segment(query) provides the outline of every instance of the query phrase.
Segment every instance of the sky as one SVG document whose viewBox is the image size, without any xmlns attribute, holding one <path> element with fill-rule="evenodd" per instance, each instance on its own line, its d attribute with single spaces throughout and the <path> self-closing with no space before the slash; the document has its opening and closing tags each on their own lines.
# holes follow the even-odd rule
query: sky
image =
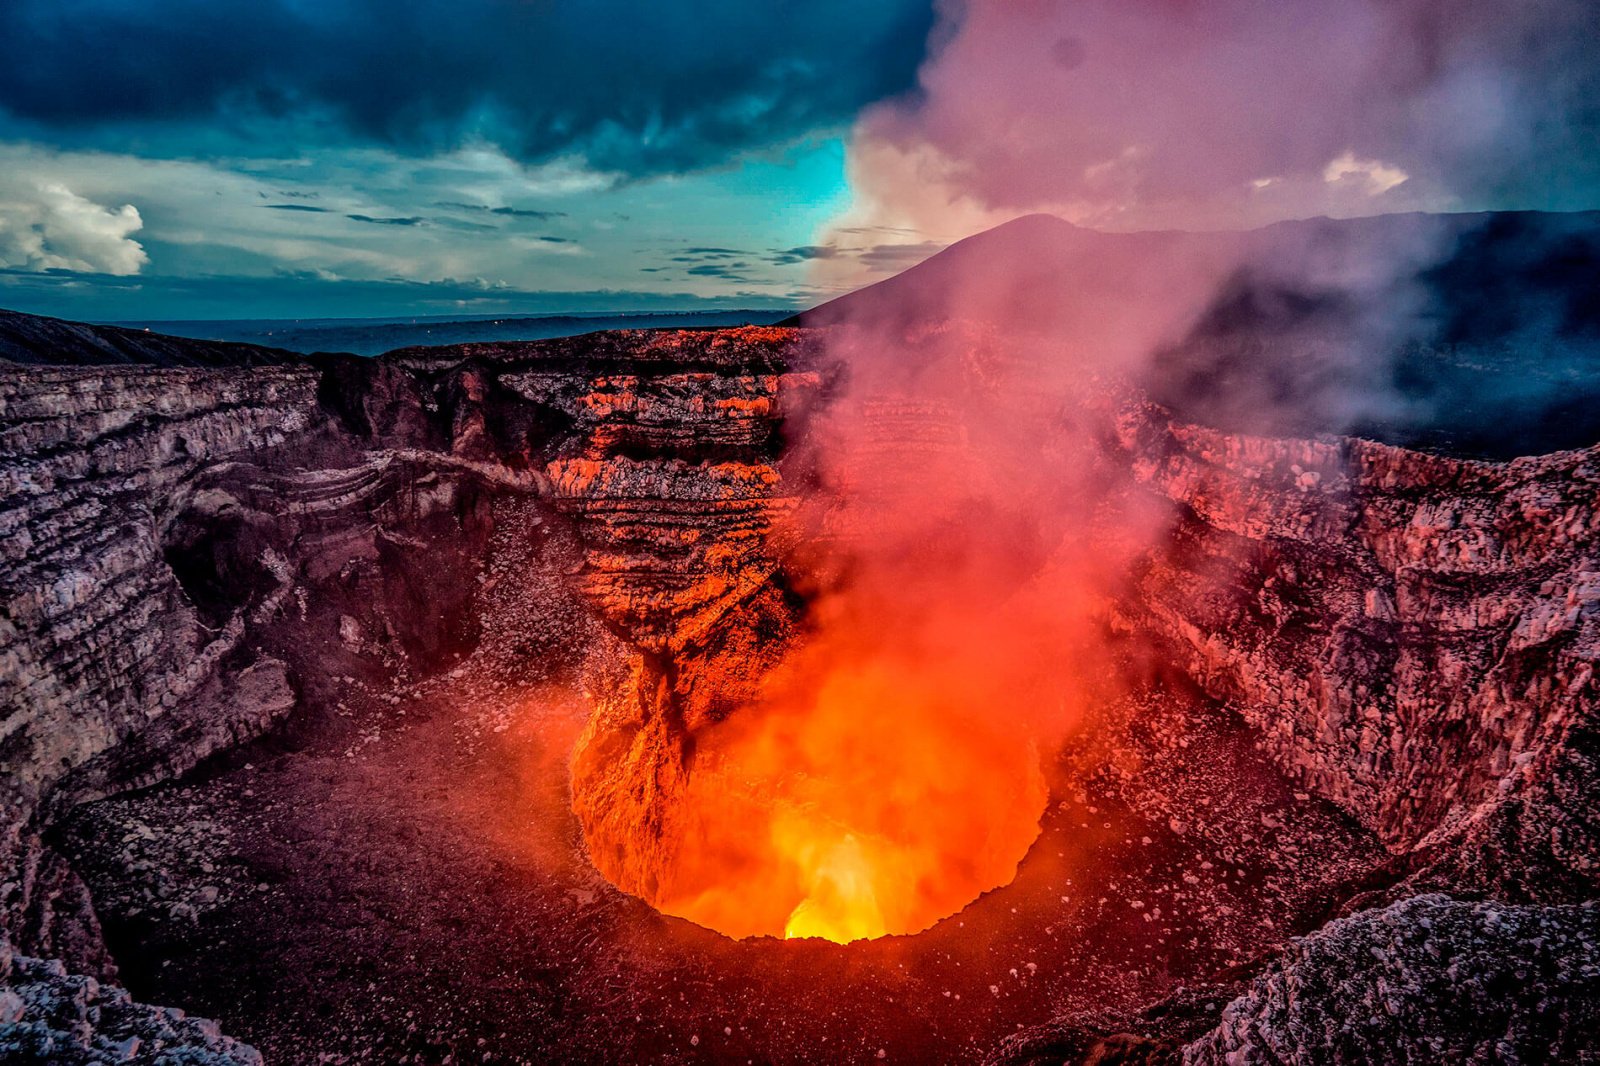
<svg viewBox="0 0 1600 1066">
<path fill-rule="evenodd" d="M 843 138 L 863 106 L 913 89 L 934 14 L 927 3 L 899 0 L 698 1 L 692 5 L 621 0 L 8 0 L 0 6 L 0 39 L 9 42 L 0 72 L 0 306 L 90 319 L 368 316 L 801 306 L 814 298 L 808 246 L 848 204 Z"/>
<path fill-rule="evenodd" d="M 0 306 L 91 320 L 481 314 L 800 306 L 899 270 L 964 235 L 1033 210 L 1108 229 L 1239 227 L 1295 217 L 1490 208 L 1599 207 L 1600 4 L 1571 0 L 925 0 L 4 0 L 0 27 Z"/>
</svg>

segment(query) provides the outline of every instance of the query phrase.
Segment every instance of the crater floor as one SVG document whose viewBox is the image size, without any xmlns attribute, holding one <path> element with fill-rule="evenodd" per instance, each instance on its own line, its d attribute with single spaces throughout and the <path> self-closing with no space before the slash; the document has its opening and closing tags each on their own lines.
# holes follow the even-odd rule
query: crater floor
<svg viewBox="0 0 1600 1066">
<path fill-rule="evenodd" d="M 1053 795 L 1041 836 L 1013 883 L 914 937 L 845 945 L 737 941 L 667 917 L 610 887 L 590 867 L 572 811 L 574 791 L 595 851 L 666 838 L 656 814 L 694 751 L 667 731 L 735 714 L 759 694 L 754 682 L 794 646 L 811 562 L 790 521 L 824 472 L 808 458 L 844 369 L 815 330 L 618 333 L 522 345 L 401 351 L 376 360 L 157 351 L 187 369 L 39 365 L 0 382 L 12 416 L 1 471 L 0 1058 L 228 1047 L 210 1021 L 183 1020 L 151 1002 L 215 1018 L 277 1061 L 968 1061 L 998 1055 L 1011 1066 L 1110 1051 L 1249 1058 L 1576 1059 L 1593 1050 L 1600 580 L 1600 449 L 1487 464 L 1354 439 L 1272 439 L 1223 433 L 1119 390 L 1084 398 L 1089 450 L 1038 447 L 1032 436 L 1020 461 L 991 462 L 966 423 L 939 402 L 862 401 L 869 480 L 889 489 L 936 448 L 977 488 L 1009 468 L 1089 518 L 1089 544 L 1113 550 L 1121 513 L 1162 515 L 1161 536 L 1135 539 L 1107 598 L 1083 615 L 1106 654 L 1073 656 L 1081 693 L 1056 676 L 1063 655 L 1037 674 L 1069 695 L 1125 692 L 1049 766 Z M 1026 369 L 972 330 L 952 328 L 953 356 L 990 399 L 972 414 L 1078 435 Z M 569 772 L 569 751 L 592 710 L 591 736 L 651 723 L 650 762 L 609 748 Z M 44 364 L 70 361 L 85 339 L 71 323 L 32 322 L 32 348 Z M 1081 675 L 1156 663 L 1231 704 L 1226 708 L 1165 673 L 1123 686 Z M 86 975 L 105 976 L 109 959 L 75 869 L 90 887 L 123 978 L 140 1003 Z M 872 522 L 837 521 L 827 492 L 820 540 L 878 537 Z M 938 576 L 941 599 L 971 624 L 941 559 L 891 552 Z M 1328 797 L 1395 848 L 1393 856 L 1316 797 Z M 1028 701 L 967 699 L 1000 722 Z M 1092 495 L 1052 475 L 1091 466 Z"/>
<path fill-rule="evenodd" d="M 337 1061 L 686 1062 L 973 1061 L 993 1052 L 1003 1036 L 1074 1010 L 1136 1008 L 1178 988 L 1240 975 L 1285 937 L 1314 927 L 1384 856 L 1377 844 L 1334 809 L 1295 790 L 1256 750 L 1247 726 L 1181 688 L 1152 683 L 1117 713 L 1135 723 L 1127 749 L 1112 757 L 1072 748 L 1060 759 L 1041 837 L 1011 883 L 922 934 L 840 946 L 819 941 L 735 940 L 657 912 L 610 886 L 588 865 L 570 808 L 565 759 L 588 708 L 576 686 L 483 684 L 470 662 L 453 676 L 396 691 L 335 680 L 327 706 L 304 709 L 295 728 L 234 751 L 181 782 L 84 806 L 61 830 L 58 842 L 89 883 L 123 979 L 135 996 L 212 1017 L 277 1063 Z"/>
</svg>

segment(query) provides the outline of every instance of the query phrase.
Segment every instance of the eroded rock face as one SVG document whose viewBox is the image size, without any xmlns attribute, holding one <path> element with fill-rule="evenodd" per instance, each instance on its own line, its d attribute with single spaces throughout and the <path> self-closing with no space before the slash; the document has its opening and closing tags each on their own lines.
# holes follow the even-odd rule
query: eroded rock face
<svg viewBox="0 0 1600 1066">
<path fill-rule="evenodd" d="M 181 769 L 253 728 L 259 730 L 291 702 L 280 671 L 240 647 L 251 603 L 215 604 L 204 618 L 164 556 L 163 534 L 197 470 L 219 457 L 270 450 L 308 427 L 314 407 L 315 374 L 302 370 L 160 372 L 146 369 L 88 370 L 49 368 L 7 375 L 1 385 L 6 420 L 0 513 L 7 601 L 0 627 L 0 704 L 5 710 L 0 759 L 4 764 L 0 855 L 24 876 L 7 879 L 0 903 L 11 931 L 54 929 L 48 913 L 62 889 L 25 872 L 54 864 L 33 854 L 40 847 L 29 822 L 63 778 L 159 721 L 183 734 L 186 745 L 171 752 L 169 769 Z M 263 702 L 226 701 L 245 671 L 223 675 L 218 666 L 231 657 L 250 673 L 246 688 Z M 259 559 L 247 559 L 268 596 L 280 581 Z M 244 549 L 229 541 L 217 546 L 226 553 Z"/>
<path fill-rule="evenodd" d="M 364 656 L 413 673 L 445 667 L 476 639 L 470 597 L 499 496 L 516 494 L 572 532 L 576 551 L 551 561 L 631 652 L 621 681 L 604 689 L 573 759 L 574 802 L 596 864 L 614 883 L 649 898 L 662 889 L 675 798 L 691 770 L 695 732 L 732 714 L 783 656 L 807 610 L 779 563 L 798 491 L 782 462 L 796 427 L 833 381 L 817 336 L 789 329 L 677 334 L 617 334 L 549 342 L 399 352 L 375 361 L 298 361 L 247 370 L 34 367 L 0 376 L 0 548 L 5 609 L 0 614 L 0 860 L 0 928 L 29 953 L 67 959 L 78 972 L 110 972 L 83 886 L 39 838 L 57 812 L 85 798 L 160 781 L 317 703 L 319 670 L 361 671 Z M 1169 542 L 1149 553 L 1110 618 L 1242 715 L 1280 766 L 1381 834 L 1398 856 L 1379 903 L 1435 888 L 1552 905 L 1594 898 L 1600 746 L 1593 665 L 1600 652 L 1599 449 L 1493 464 L 1449 460 L 1356 440 L 1278 441 L 1239 437 L 1179 423 L 1149 404 L 1125 403 L 1101 462 L 1179 516 Z M 1250 1053 L 1362 996 L 1356 948 L 1392 943 L 1403 958 L 1519 930 L 1588 957 L 1593 911 L 1571 905 L 1482 910 L 1429 898 L 1330 927 L 1325 945 L 1292 950 L 1191 1054 Z M 1426 997 L 1396 1003 L 1407 1025 L 1443 1024 Z M 1466 978 L 1417 966 L 1428 996 Z M 1416 940 L 1436 917 L 1450 932 Z M 1593 980 L 1556 967 L 1553 982 Z M 1135 1032 L 1127 1054 L 1153 1052 Z M 1281 994 L 1297 988 L 1292 1018 Z"/>
<path fill-rule="evenodd" d="M 25 951 L 61 950 L 76 968 L 105 973 L 103 960 L 66 951 L 68 944 L 99 942 L 71 879 L 41 845 L 39 831 L 57 811 L 81 800 L 163 780 L 270 728 L 309 694 L 314 705 L 326 671 L 364 644 L 390 660 L 436 663 L 473 640 L 469 593 L 492 527 L 489 505 L 493 493 L 533 493 L 541 482 L 509 448 L 491 456 L 456 407 L 469 401 L 470 370 L 419 375 L 364 360 L 249 369 L 34 367 L 0 375 L 4 436 L 0 454 L 0 534 L 4 603 L 0 618 L 0 765 L 0 861 L 18 874 L 0 881 L 0 924 Z"/>
<path fill-rule="evenodd" d="M 573 519 L 587 546 L 580 585 L 614 629 L 651 655 L 673 655 L 702 640 L 731 606 L 750 596 L 777 568 L 768 537 L 775 519 L 794 505 L 777 472 L 783 420 L 803 406 L 818 387 L 818 374 L 789 369 L 806 356 L 794 330 L 749 329 L 721 337 L 682 335 L 676 346 L 632 351 L 611 360 L 597 360 L 581 371 L 559 366 L 505 374 L 504 385 L 534 404 L 559 410 L 571 420 L 568 432 L 545 467 L 557 506 Z"/>
<path fill-rule="evenodd" d="M 797 503 L 778 471 L 784 418 L 802 410 L 822 385 L 818 373 L 804 369 L 810 349 L 795 330 L 740 330 L 733 345 L 705 338 L 674 353 L 648 352 L 619 367 L 585 375 L 539 371 L 510 375 L 506 384 L 531 400 L 572 412 L 572 432 L 546 467 L 555 503 L 573 522 L 586 550 L 576 584 L 606 623 L 636 649 L 625 684 L 603 694 L 573 757 L 574 804 L 595 864 L 618 886 L 650 900 L 669 890 L 676 800 L 686 787 L 696 730 L 725 716 L 752 696 L 763 673 L 777 662 L 798 613 L 775 580 L 779 567 L 779 524 Z"/>
<path fill-rule="evenodd" d="M 162 529 L 188 478 L 215 458 L 269 450 L 307 429 L 314 409 L 315 375 L 306 371 L 186 372 L 182 388 L 174 390 L 171 375 L 149 370 L 88 371 L 51 368 L 9 377 L 4 384 L 6 417 L 3 548 L 8 593 L 0 692 L 12 715 L 5 742 L 16 776 L 7 782 L 11 805 L 33 807 L 62 764 L 75 765 L 119 737 L 120 717 L 134 706 L 171 709 L 191 697 L 212 674 L 211 663 L 235 648 L 245 620 L 214 604 L 215 633 L 181 605 L 182 586 L 163 556 Z M 172 545 L 199 574 L 198 545 Z M 226 575 L 272 587 L 271 572 Z"/>
<path fill-rule="evenodd" d="M 1240 438 L 1170 422 L 1158 408 L 1134 407 L 1121 422 L 1121 438 L 1137 477 L 1182 506 L 1172 552 L 1153 556 L 1123 614 L 1126 625 L 1158 639 L 1200 684 L 1256 725 L 1280 764 L 1379 832 L 1399 852 L 1457 840 L 1470 849 L 1504 848 L 1518 835 L 1529 853 L 1482 875 L 1503 891 L 1591 895 L 1597 860 L 1593 804 L 1579 799 L 1580 781 L 1593 781 L 1600 609 L 1596 546 L 1600 533 L 1600 448 L 1490 465 L 1426 455 L 1359 440 L 1304 442 Z M 1525 878 L 1505 866 L 1538 861 L 1545 873 Z"/>
</svg>

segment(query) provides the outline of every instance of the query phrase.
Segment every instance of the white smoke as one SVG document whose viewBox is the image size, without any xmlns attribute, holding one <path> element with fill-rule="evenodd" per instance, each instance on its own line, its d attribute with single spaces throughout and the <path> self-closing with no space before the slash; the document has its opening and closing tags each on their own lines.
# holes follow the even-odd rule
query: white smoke
<svg viewBox="0 0 1600 1066">
<path fill-rule="evenodd" d="M 916 91 L 866 111 L 849 141 L 856 206 L 821 243 L 853 244 L 842 235 L 869 225 L 907 228 L 907 242 L 929 237 L 946 242 L 1028 212 L 1047 212 L 1099 230 L 1231 229 L 1314 215 L 1360 216 L 1403 211 L 1588 208 L 1600 183 L 1593 100 L 1600 83 L 1593 42 L 1600 31 L 1600 7 L 1589 0 L 1533 0 L 1513 6 L 1491 0 L 1210 0 L 939 0 L 940 19 Z M 827 267 L 836 276 L 855 263 L 842 255 Z M 841 289 L 869 277 L 826 278 Z"/>
</svg>

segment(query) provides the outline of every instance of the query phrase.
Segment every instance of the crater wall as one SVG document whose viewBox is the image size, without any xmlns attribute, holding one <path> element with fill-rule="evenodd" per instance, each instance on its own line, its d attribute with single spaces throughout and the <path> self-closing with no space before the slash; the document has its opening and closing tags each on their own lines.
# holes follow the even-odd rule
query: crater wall
<svg viewBox="0 0 1600 1066">
<path fill-rule="evenodd" d="M 404 350 L 375 360 L 330 357 L 243 369 L 37 366 L 0 369 L 0 866 L 0 930 L 24 956 L 60 959 L 79 972 L 110 974 L 86 892 L 40 834 L 71 803 L 163 780 L 317 705 L 322 673 L 363 669 L 355 648 L 375 649 L 388 668 L 425 672 L 447 666 L 476 640 L 470 596 L 501 494 L 525 495 L 575 534 L 576 552 L 555 562 L 603 623 L 632 648 L 625 682 L 603 694 L 574 761 L 575 802 L 597 863 L 620 884 L 649 893 L 675 790 L 691 768 L 693 731 L 735 711 L 804 615 L 777 559 L 796 494 L 779 471 L 791 438 L 834 381 L 819 334 L 797 330 L 620 333 L 527 344 Z M 1142 561 L 1128 595 L 1107 607 L 1108 622 L 1160 654 L 1251 724 L 1278 765 L 1382 835 L 1398 857 L 1389 898 L 1433 888 L 1550 905 L 1592 898 L 1596 871 L 1596 655 L 1600 655 L 1599 448 L 1492 464 L 1447 459 L 1352 439 L 1266 440 L 1188 426 L 1146 402 L 1122 402 L 1102 461 L 1177 510 L 1173 536 Z M 1192 1053 L 1233 1046 L 1257 1008 L 1247 1003 L 1231 1014 L 1239 1026 Z M 1303 951 L 1283 973 L 1310 973 L 1321 956 Z"/>
</svg>

